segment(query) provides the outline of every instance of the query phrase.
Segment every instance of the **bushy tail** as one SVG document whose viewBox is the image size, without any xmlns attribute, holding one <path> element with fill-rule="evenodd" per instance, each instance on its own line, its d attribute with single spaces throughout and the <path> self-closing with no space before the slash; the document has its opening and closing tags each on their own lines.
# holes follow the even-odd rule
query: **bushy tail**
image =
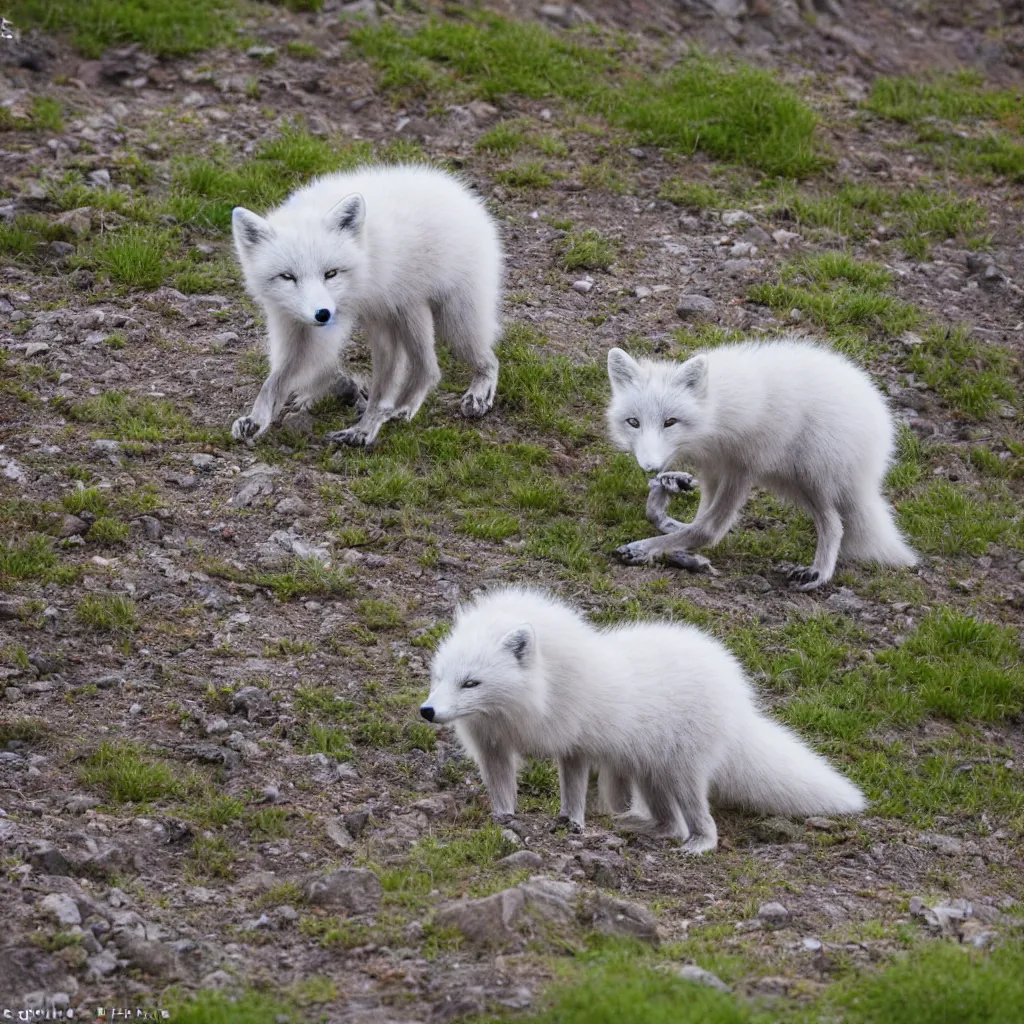
<svg viewBox="0 0 1024 1024">
<path fill-rule="evenodd" d="M 918 560 L 916 553 L 906 544 L 895 522 L 892 508 L 881 495 L 861 496 L 860 502 L 844 517 L 844 532 L 841 545 L 841 557 L 852 560 L 875 562 L 882 565 L 909 566 L 916 564 Z"/>
<path fill-rule="evenodd" d="M 791 730 L 759 714 L 749 717 L 729 757 L 713 780 L 714 801 L 722 804 L 760 812 L 787 815 L 843 814 L 863 811 L 866 804 L 864 796 L 856 786 L 836 771 L 826 760 L 806 746 Z"/>
</svg>

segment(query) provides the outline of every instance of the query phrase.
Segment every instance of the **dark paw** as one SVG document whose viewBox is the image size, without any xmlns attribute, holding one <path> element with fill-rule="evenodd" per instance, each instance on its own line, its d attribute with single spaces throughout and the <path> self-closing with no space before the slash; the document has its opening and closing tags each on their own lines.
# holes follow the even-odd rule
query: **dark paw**
<svg viewBox="0 0 1024 1024">
<path fill-rule="evenodd" d="M 326 439 L 333 444 L 367 448 L 371 446 L 374 440 L 366 429 L 356 426 L 342 430 L 331 432 L 326 435 Z"/>
<path fill-rule="evenodd" d="M 787 581 L 795 585 L 801 590 L 811 590 L 821 586 L 823 582 L 818 571 L 808 567 L 796 567 L 789 572 L 787 576 Z"/>
<path fill-rule="evenodd" d="M 493 400 L 486 396 L 481 396 L 468 391 L 462 398 L 460 406 L 463 417 L 471 419 L 481 418 L 489 411 L 493 404 Z"/>
<path fill-rule="evenodd" d="M 566 829 L 572 834 L 578 835 L 584 833 L 584 826 L 580 823 L 574 821 L 565 815 L 558 815 L 554 822 L 551 831 L 555 831 L 562 828 Z"/>
<path fill-rule="evenodd" d="M 675 495 L 689 492 L 697 488 L 697 481 L 691 474 L 683 472 L 665 472 L 657 475 L 653 482 L 660 486 L 664 490 Z"/>
<path fill-rule="evenodd" d="M 353 379 L 342 375 L 334 384 L 331 394 L 342 404 L 365 408 L 369 393 Z"/>
<path fill-rule="evenodd" d="M 698 554 L 684 551 L 674 551 L 664 554 L 663 561 L 667 564 L 694 573 L 706 573 L 712 575 L 718 575 L 708 559 Z"/>
<path fill-rule="evenodd" d="M 237 440 L 246 440 L 255 437 L 261 432 L 260 425 L 257 421 L 248 416 L 244 416 L 235 420 L 231 430 L 233 438 Z"/>
<path fill-rule="evenodd" d="M 614 554 L 623 564 L 630 565 L 645 565 L 650 563 L 651 559 L 650 554 L 646 551 L 641 542 L 633 542 L 615 549 Z"/>
</svg>

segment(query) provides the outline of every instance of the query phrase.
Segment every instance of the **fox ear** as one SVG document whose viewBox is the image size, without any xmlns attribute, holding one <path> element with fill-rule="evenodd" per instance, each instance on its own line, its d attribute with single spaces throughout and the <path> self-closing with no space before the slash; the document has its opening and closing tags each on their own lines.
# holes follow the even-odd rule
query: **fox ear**
<svg viewBox="0 0 1024 1024">
<path fill-rule="evenodd" d="M 700 397 L 706 395 L 708 387 L 708 361 L 705 355 L 701 354 L 691 358 L 682 364 L 676 372 L 676 380 L 679 385 L 695 393 Z"/>
<path fill-rule="evenodd" d="M 509 631 L 501 640 L 501 647 L 509 651 L 521 665 L 524 665 L 531 659 L 536 646 L 536 639 L 533 627 L 529 624 L 524 624 Z"/>
<path fill-rule="evenodd" d="M 247 209 L 240 207 L 235 207 L 232 213 L 232 228 L 234 240 L 240 252 L 244 252 L 273 237 L 273 230 L 267 221 Z"/>
<path fill-rule="evenodd" d="M 336 231 L 358 233 L 362 226 L 365 215 L 365 203 L 363 197 L 357 193 L 343 199 L 332 208 L 327 215 L 327 221 L 330 228 Z"/>
<path fill-rule="evenodd" d="M 639 364 L 623 350 L 618 348 L 613 348 L 608 352 L 607 363 L 608 375 L 613 388 L 629 386 L 637 381 L 639 370 Z"/>
</svg>

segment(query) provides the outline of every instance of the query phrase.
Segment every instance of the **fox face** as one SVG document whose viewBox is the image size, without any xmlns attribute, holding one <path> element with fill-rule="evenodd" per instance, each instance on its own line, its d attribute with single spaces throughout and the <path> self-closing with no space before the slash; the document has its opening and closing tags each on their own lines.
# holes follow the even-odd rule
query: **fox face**
<svg viewBox="0 0 1024 1024">
<path fill-rule="evenodd" d="M 440 647 L 431 665 L 431 684 L 429 696 L 420 709 L 421 716 L 430 722 L 445 724 L 470 715 L 515 715 L 517 706 L 525 706 L 533 689 L 532 681 L 537 668 L 537 641 L 532 625 L 522 624 L 502 634 L 495 633 L 488 639 L 471 626 L 460 630 L 457 622 L 455 631 Z"/>
<path fill-rule="evenodd" d="M 673 462 L 707 418 L 705 408 L 708 386 L 708 364 L 705 355 L 696 355 L 682 364 L 669 361 L 635 360 L 621 349 L 613 348 L 608 353 L 608 371 L 612 393 L 606 416 L 610 438 L 620 449 L 632 451 L 641 467 L 648 473 L 659 472 L 671 468 Z"/>
<path fill-rule="evenodd" d="M 262 301 L 271 303 L 300 323 L 324 327 L 334 323 L 339 313 L 349 309 L 365 261 L 363 245 L 364 201 L 358 194 L 344 199 L 328 212 L 321 223 L 311 223 L 304 217 L 293 225 L 286 222 L 273 224 L 242 207 L 234 208 L 232 216 L 233 238 L 249 291 Z"/>
</svg>

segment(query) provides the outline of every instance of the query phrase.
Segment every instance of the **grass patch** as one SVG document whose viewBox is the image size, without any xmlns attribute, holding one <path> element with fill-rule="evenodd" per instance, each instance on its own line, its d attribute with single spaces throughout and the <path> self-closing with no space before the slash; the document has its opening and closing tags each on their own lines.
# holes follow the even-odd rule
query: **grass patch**
<svg viewBox="0 0 1024 1024">
<path fill-rule="evenodd" d="M 184 795 L 186 788 L 171 764 L 148 754 L 135 745 L 105 742 L 88 758 L 79 774 L 80 781 L 85 785 L 96 787 L 113 803 L 149 803 L 154 801 L 178 798 Z"/>
<path fill-rule="evenodd" d="M 923 491 L 902 501 L 899 508 L 900 519 L 917 549 L 925 553 L 957 556 L 962 555 L 978 556 L 985 553 L 989 544 L 1008 544 L 1019 549 L 1024 539 L 1020 506 L 1007 492 L 995 489 L 989 494 L 972 492 L 944 481 L 934 481 Z"/>
<path fill-rule="evenodd" d="M 316 558 L 296 558 L 291 568 L 286 571 L 275 572 L 243 571 L 227 564 L 211 563 L 205 568 L 210 574 L 235 582 L 248 583 L 268 589 L 280 600 L 285 601 L 304 596 L 323 596 L 352 597 L 355 592 L 354 570 L 348 568 L 340 570 L 326 567 Z"/>
<path fill-rule="evenodd" d="M 88 534 L 89 541 L 105 546 L 115 546 L 124 544 L 128 539 L 130 532 L 130 525 L 107 516 L 100 516 L 90 528 Z"/>
<path fill-rule="evenodd" d="M 138 626 L 135 601 L 129 597 L 121 595 L 88 595 L 79 601 L 76 607 L 76 618 L 81 624 L 103 632 L 125 633 L 134 631 Z"/>
<path fill-rule="evenodd" d="M 169 400 L 149 398 L 116 391 L 110 391 L 69 406 L 66 411 L 71 420 L 106 427 L 103 436 L 119 440 L 155 443 L 170 441 L 204 441 L 223 440 L 225 433 L 195 427 L 197 418 L 188 408 Z"/>
<path fill-rule="evenodd" d="M 1011 354 L 1001 346 L 984 344 L 975 339 L 968 325 L 930 327 L 923 335 L 923 344 L 912 347 L 906 361 L 907 367 L 922 378 L 926 384 L 942 397 L 953 410 L 968 418 L 981 419 L 995 411 L 1000 403 L 1017 404 L 1019 386 L 1013 378 L 1019 374 L 1019 368 Z"/>
<path fill-rule="evenodd" d="M 565 271 L 572 271 L 580 269 L 595 270 L 608 270 L 615 260 L 615 245 L 593 229 L 588 229 L 583 232 L 572 234 L 561 240 L 561 253 L 560 264 Z"/>
<path fill-rule="evenodd" d="M 79 574 L 79 569 L 61 567 L 51 538 L 38 534 L 28 536 L 25 540 L 12 542 L 0 541 L 0 585 L 7 586 L 15 582 L 29 580 L 62 583 L 72 582 Z"/>
<path fill-rule="evenodd" d="M 715 158 L 746 163 L 774 175 L 801 177 L 818 170 L 825 163 L 815 143 L 816 116 L 800 97 L 770 74 L 742 64 L 726 64 L 691 55 L 664 74 L 638 67 L 598 40 L 583 41 L 554 34 L 534 24 L 508 21 L 495 15 L 479 14 L 458 21 L 434 20 L 413 32 L 405 33 L 391 23 L 356 28 L 348 38 L 377 65 L 382 87 L 418 97 L 434 97 L 439 92 L 493 100 L 507 95 L 568 100 L 606 118 L 614 126 L 629 131 L 639 142 L 688 153 L 700 150 Z"/>
<path fill-rule="evenodd" d="M 98 57 L 110 46 L 136 42 L 157 56 L 184 56 L 232 40 L 236 23 L 233 17 L 234 4 L 227 0 L 11 0 L 5 6 L 5 13 L 20 29 L 35 25 L 50 33 L 67 34 L 77 49 L 88 57 Z"/>
<path fill-rule="evenodd" d="M 262 993 L 250 992 L 240 995 L 233 995 L 220 992 L 201 992 L 185 1002 L 172 1008 L 172 1018 L 175 1024 L 285 1024 L 299 1020 L 294 1011 L 274 997 Z"/>
</svg>

